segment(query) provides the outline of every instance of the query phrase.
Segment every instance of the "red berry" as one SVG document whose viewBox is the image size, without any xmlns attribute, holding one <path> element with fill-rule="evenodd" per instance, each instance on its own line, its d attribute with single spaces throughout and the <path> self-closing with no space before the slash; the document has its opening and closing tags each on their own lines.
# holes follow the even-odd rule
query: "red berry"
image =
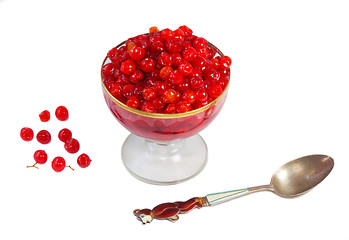
<svg viewBox="0 0 349 240">
<path fill-rule="evenodd" d="M 220 77 L 220 73 L 216 70 L 212 68 L 205 70 L 204 75 L 205 80 L 207 80 L 211 82 L 216 82 L 218 81 Z"/>
<path fill-rule="evenodd" d="M 191 75 L 192 71 L 193 71 L 193 67 L 190 63 L 186 61 L 182 61 L 178 66 L 178 69 L 183 76 L 187 76 Z"/>
<path fill-rule="evenodd" d="M 169 82 L 175 85 L 176 85 L 182 82 L 183 81 L 183 77 L 178 70 L 173 70 L 175 71 L 170 72 L 168 80 L 169 80 Z"/>
<path fill-rule="evenodd" d="M 174 34 L 174 38 L 180 40 L 182 42 L 183 42 L 185 37 L 184 32 L 180 29 L 179 28 L 177 29 L 173 32 Z"/>
<path fill-rule="evenodd" d="M 166 88 L 166 84 L 162 81 L 156 81 L 155 83 L 154 81 L 153 87 L 152 85 L 153 90 L 157 95 L 161 95 Z M 161 75 L 161 70 L 160 73 Z"/>
<path fill-rule="evenodd" d="M 148 101 L 144 101 L 142 105 L 141 103 L 141 110 L 146 112 L 153 113 L 155 112 L 155 107 L 153 103 Z"/>
<path fill-rule="evenodd" d="M 78 165 L 82 168 L 85 168 L 89 166 L 91 162 L 91 161 L 90 157 L 86 154 L 85 153 L 81 154 L 77 159 L 77 161 Z"/>
<path fill-rule="evenodd" d="M 202 103 L 202 102 L 206 102 L 208 99 L 208 94 L 205 90 L 201 88 L 202 89 L 200 89 L 195 92 L 196 98 L 196 100 Z"/>
<path fill-rule="evenodd" d="M 145 58 L 140 61 L 139 65 L 142 71 L 147 72 L 151 72 L 155 67 L 155 63 L 153 59 L 151 58 Z"/>
<path fill-rule="evenodd" d="M 176 105 L 175 103 L 172 103 L 168 104 L 165 108 L 164 113 L 169 114 L 175 113 L 176 111 Z"/>
<path fill-rule="evenodd" d="M 50 112 L 46 110 L 45 110 L 43 111 L 39 114 L 40 121 L 41 120 L 43 122 L 48 122 L 50 119 Z"/>
<path fill-rule="evenodd" d="M 163 94 L 163 101 L 166 103 L 173 103 L 177 101 L 177 92 L 173 89 L 167 89 L 163 92 L 162 96 Z"/>
<path fill-rule="evenodd" d="M 33 156 L 35 161 L 37 162 L 35 163 L 41 164 L 45 164 L 47 161 L 47 153 L 43 150 L 37 150 L 34 154 Z"/>
<path fill-rule="evenodd" d="M 149 28 L 149 33 L 154 33 L 159 32 L 159 29 L 155 26 Z"/>
<path fill-rule="evenodd" d="M 231 65 L 232 61 L 231 61 L 230 57 L 226 56 L 222 56 L 224 57 L 221 57 L 220 62 L 220 67 L 223 69 L 228 69 Z"/>
<path fill-rule="evenodd" d="M 127 98 L 131 96 L 133 94 L 135 86 L 132 84 L 127 84 L 123 86 L 122 93 L 125 98 Z"/>
<path fill-rule="evenodd" d="M 208 90 L 208 94 L 214 99 L 218 97 L 223 91 L 222 86 L 219 84 L 213 84 Z"/>
<path fill-rule="evenodd" d="M 136 109 L 136 107 L 137 109 L 139 105 L 139 101 L 137 97 L 135 96 L 131 96 L 127 99 L 126 104 L 128 106 Z"/>
<path fill-rule="evenodd" d="M 163 52 L 165 49 L 165 45 L 164 43 L 160 41 L 155 41 L 157 42 L 153 42 L 151 46 L 151 50 L 155 52 Z"/>
<path fill-rule="evenodd" d="M 114 69 L 115 67 L 113 63 L 109 63 L 105 64 L 102 68 L 102 75 L 105 76 L 112 76 L 114 72 Z"/>
<path fill-rule="evenodd" d="M 193 32 L 190 28 L 185 25 L 181 26 L 178 28 L 181 29 L 186 37 L 191 36 Z"/>
<path fill-rule="evenodd" d="M 34 135 L 34 133 L 32 129 L 27 127 L 25 127 L 21 129 L 20 133 L 20 137 L 25 141 L 31 141 L 33 139 Z"/>
<path fill-rule="evenodd" d="M 63 106 L 59 106 L 59 108 L 58 106 L 55 112 L 55 114 L 58 120 L 62 121 L 66 121 L 69 117 L 69 114 L 67 108 Z"/>
<path fill-rule="evenodd" d="M 60 141 L 65 142 L 72 138 L 72 133 L 69 129 L 65 128 L 64 128 L 60 130 L 58 134 L 58 139 L 59 137 Z"/>
<path fill-rule="evenodd" d="M 180 40 L 176 39 L 171 39 L 166 42 L 166 47 L 168 51 L 173 53 L 177 53 L 181 52 L 182 48 L 183 48 L 182 43 Z"/>
<path fill-rule="evenodd" d="M 131 59 L 136 60 L 134 61 L 138 61 L 142 59 L 145 55 L 145 50 L 144 48 L 135 46 L 136 47 L 134 47 L 128 52 Z"/>
<path fill-rule="evenodd" d="M 174 34 L 173 31 L 167 28 L 165 29 L 163 29 L 160 34 L 163 39 L 165 40 L 169 40 L 174 38 Z"/>
<path fill-rule="evenodd" d="M 66 163 L 65 159 L 63 157 L 57 156 L 59 157 L 55 157 L 51 163 L 51 165 L 52 169 L 56 172 L 60 172 L 64 170 L 66 166 Z M 68 167 L 72 169 L 73 171 L 74 169 L 69 166 L 66 167 Z"/>
<path fill-rule="evenodd" d="M 128 75 L 132 74 L 135 70 L 136 67 L 134 61 L 130 59 L 128 59 L 122 62 L 120 67 L 120 71 L 125 74 Z"/>
<path fill-rule="evenodd" d="M 68 140 L 67 140 L 64 145 L 64 147 L 66 150 L 68 152 L 72 154 L 73 154 L 79 151 L 80 147 L 80 145 L 78 141 L 79 140 L 77 140 L 73 138 L 72 138 Z"/>
<path fill-rule="evenodd" d="M 202 38 L 203 37 L 200 37 L 196 38 L 193 42 L 193 46 L 196 50 L 200 49 L 204 49 L 207 48 L 207 43 L 206 39 Z"/>
<path fill-rule="evenodd" d="M 184 92 L 182 96 L 182 100 L 191 104 L 195 102 L 196 100 L 196 95 L 192 90 L 188 90 Z"/>
<path fill-rule="evenodd" d="M 138 70 L 134 70 L 136 71 L 132 73 L 129 78 L 130 81 L 135 84 L 144 78 L 144 76 L 142 72 Z"/>
<path fill-rule="evenodd" d="M 202 78 L 198 77 L 193 77 L 192 79 L 191 77 L 190 83 L 191 89 L 195 91 L 196 90 L 200 88 L 204 87 L 204 83 Z"/>
<path fill-rule="evenodd" d="M 191 110 L 191 104 L 185 101 L 179 101 L 176 105 L 176 112 L 179 113 L 183 113 Z"/>
<path fill-rule="evenodd" d="M 164 66 L 166 67 L 161 68 L 160 73 L 160 78 L 165 81 L 167 81 L 169 78 L 170 74 L 173 70 L 172 67 L 168 66 Z"/>
<path fill-rule="evenodd" d="M 183 49 L 182 55 L 185 60 L 190 61 L 194 60 L 197 55 L 197 51 L 194 49 L 196 48 L 190 47 L 188 48 L 184 50 Z"/>
<path fill-rule="evenodd" d="M 51 134 L 46 130 L 42 130 L 38 132 L 36 136 L 38 142 L 40 142 L 42 144 L 46 144 L 50 143 L 51 139 Z"/>
<path fill-rule="evenodd" d="M 171 66 L 173 63 L 171 55 L 170 55 L 166 52 L 162 52 L 158 57 L 158 63 L 164 66 Z"/>
<path fill-rule="evenodd" d="M 144 88 L 142 94 L 144 99 L 148 101 L 152 101 L 156 96 L 155 92 L 150 88 Z"/>
</svg>

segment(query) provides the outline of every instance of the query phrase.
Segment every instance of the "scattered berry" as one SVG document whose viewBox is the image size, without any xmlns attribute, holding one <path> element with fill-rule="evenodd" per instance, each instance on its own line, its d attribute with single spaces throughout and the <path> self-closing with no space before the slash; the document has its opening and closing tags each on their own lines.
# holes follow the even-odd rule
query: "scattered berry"
<svg viewBox="0 0 349 240">
<path fill-rule="evenodd" d="M 21 138 L 25 141 L 31 141 L 33 139 L 34 135 L 34 133 L 32 129 L 28 127 L 25 127 L 21 129 L 20 134 Z"/>
<path fill-rule="evenodd" d="M 58 136 L 58 138 L 61 140 L 59 141 L 65 142 L 71 139 L 72 137 L 72 133 L 69 129 L 65 128 L 63 128 L 63 129 L 59 131 Z"/>
<path fill-rule="evenodd" d="M 35 164 L 31 166 L 27 166 L 27 168 L 33 167 L 39 169 L 36 165 L 37 164 L 45 164 L 47 161 L 47 155 L 45 151 L 43 150 L 37 150 L 34 154 L 33 156 L 35 161 Z"/>
<path fill-rule="evenodd" d="M 66 150 L 68 152 L 72 154 L 73 154 L 79 151 L 80 147 L 80 145 L 78 141 L 79 140 L 77 140 L 73 138 L 72 138 L 68 140 L 67 140 L 64 145 L 64 147 Z"/>
<path fill-rule="evenodd" d="M 59 108 L 58 106 L 55 112 L 55 114 L 58 120 L 62 121 L 66 121 L 69 117 L 69 114 L 67 108 L 63 106 L 59 106 Z"/>
<path fill-rule="evenodd" d="M 85 168 L 89 166 L 91 162 L 91 161 L 90 157 L 86 154 L 85 153 L 81 154 L 77 159 L 77 161 L 78 165 L 82 168 Z"/>
<path fill-rule="evenodd" d="M 38 142 L 40 142 L 42 144 L 46 144 L 50 143 L 51 139 L 51 134 L 46 130 L 42 130 L 38 132 L 36 136 Z"/>
<path fill-rule="evenodd" d="M 48 122 L 50 119 L 50 112 L 47 110 L 43 110 L 45 111 L 42 111 L 39 115 L 40 120 L 43 122 Z"/>
<path fill-rule="evenodd" d="M 67 166 L 66 165 L 66 162 L 64 158 L 59 156 L 54 158 L 51 164 L 52 168 L 55 172 L 60 172 L 64 170 L 65 168 L 66 167 L 68 167 L 72 169 L 73 170 L 75 169 L 71 168 L 73 167 Z"/>
</svg>

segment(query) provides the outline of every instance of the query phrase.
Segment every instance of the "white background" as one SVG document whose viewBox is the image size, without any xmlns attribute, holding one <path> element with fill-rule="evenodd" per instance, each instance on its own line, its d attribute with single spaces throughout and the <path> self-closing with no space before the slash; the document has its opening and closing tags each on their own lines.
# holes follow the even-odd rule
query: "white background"
<svg viewBox="0 0 349 240">
<path fill-rule="evenodd" d="M 158 239 L 201 238 L 206 237 L 232 239 L 349 239 L 348 221 L 349 121 L 349 1 L 187 1 L 113 1 L 63 0 L 59 1 L 37 0 L 0 0 L 0 102 L 1 106 L 0 147 L 1 151 L 0 178 L 0 239 L 87 239 Z M 103 99 L 99 74 L 102 61 L 109 49 L 129 37 L 146 32 L 150 26 L 175 29 L 184 24 L 193 29 L 196 35 L 205 37 L 232 58 L 231 84 L 226 104 L 217 118 L 201 134 L 209 147 L 209 161 L 203 172 L 192 180 L 173 186 L 158 186 L 146 184 L 132 177 L 125 169 L 120 158 L 120 150 L 123 142 L 129 133 L 112 116 Z M 143 225 L 131 214 L 135 208 L 151 208 L 162 202 L 185 200 L 195 196 L 204 196 L 209 193 L 235 189 L 268 183 L 273 172 L 285 162 L 309 154 L 327 154 L 334 158 L 335 166 L 329 177 L 312 191 L 297 199 L 283 199 L 269 192 L 255 194 L 214 207 L 194 210 L 174 223 L 154 220 L 151 224 Z M 80 170 L 75 161 L 78 154 L 68 155 L 56 135 L 62 127 L 69 127 L 81 145 L 80 153 L 85 152 L 92 158 L 91 167 Z M 45 128 L 52 133 L 52 142 L 47 146 L 20 140 L 19 131 L 24 126 L 32 127 L 35 132 Z M 53 117 L 49 123 L 41 123 L 37 114 L 46 109 L 53 113 L 58 105 L 65 105 L 71 111 L 68 122 L 60 122 Z M 36 149 L 46 149 L 50 160 L 38 170 L 25 168 L 34 163 L 32 155 Z M 51 158 L 62 155 L 76 170 L 67 169 L 56 174 L 50 167 Z"/>
</svg>

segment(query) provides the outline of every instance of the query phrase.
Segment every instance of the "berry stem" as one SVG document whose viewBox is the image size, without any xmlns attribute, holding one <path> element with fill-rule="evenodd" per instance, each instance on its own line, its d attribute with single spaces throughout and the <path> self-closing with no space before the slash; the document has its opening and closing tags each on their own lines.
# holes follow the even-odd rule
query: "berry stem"
<svg viewBox="0 0 349 240">
<path fill-rule="evenodd" d="M 40 169 L 35 165 L 38 163 L 35 163 L 35 164 L 31 166 L 27 166 L 27 168 L 29 168 L 33 167 L 37 169 Z"/>
<path fill-rule="evenodd" d="M 74 171 L 76 169 L 74 169 L 69 165 L 70 166 L 65 166 L 67 167 Z"/>
</svg>

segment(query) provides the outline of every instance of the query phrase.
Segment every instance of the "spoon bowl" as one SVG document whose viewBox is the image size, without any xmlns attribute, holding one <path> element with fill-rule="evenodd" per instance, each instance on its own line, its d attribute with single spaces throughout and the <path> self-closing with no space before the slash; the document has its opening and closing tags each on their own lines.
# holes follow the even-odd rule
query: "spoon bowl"
<svg viewBox="0 0 349 240">
<path fill-rule="evenodd" d="M 278 169 L 273 175 L 270 183 L 271 191 L 278 195 L 282 197 L 289 198 L 295 197 L 303 194 L 307 192 L 317 185 L 326 178 L 333 168 L 334 166 L 334 161 L 331 157 L 323 155 L 311 155 L 296 159 L 285 164 Z"/>
</svg>

